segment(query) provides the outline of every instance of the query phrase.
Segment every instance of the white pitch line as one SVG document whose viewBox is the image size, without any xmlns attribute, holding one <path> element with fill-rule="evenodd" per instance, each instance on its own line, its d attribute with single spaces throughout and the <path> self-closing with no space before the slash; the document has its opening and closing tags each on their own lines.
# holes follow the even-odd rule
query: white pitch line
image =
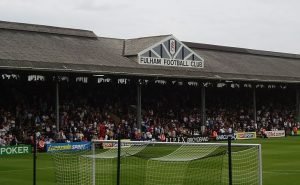
<svg viewBox="0 0 300 185">
<path fill-rule="evenodd" d="M 5 172 L 3 173 L 8 172 L 12 172 L 25 171 L 29 171 L 30 170 L 30 171 L 34 169 L 18 169 L 20 170 L 0 170 L 0 174 L 1 173 Z M 37 168 L 37 170 L 44 170 L 48 169 L 52 169 L 55 167 L 46 167 L 44 168 Z"/>
<path fill-rule="evenodd" d="M 300 174 L 300 170 L 274 170 L 272 171 L 263 171 L 263 173 L 272 174 L 288 174 L 286 175 L 293 174 Z"/>
<path fill-rule="evenodd" d="M 300 170 L 274 170 L 272 171 L 263 171 L 263 173 L 272 174 L 288 174 L 286 175 L 291 174 L 300 174 Z M 34 169 L 20 169 L 18 170 L 1 170 L 0 173 L 11 172 L 26 171 L 30 171 Z M 55 167 L 47 167 L 43 168 L 37 168 L 37 170 L 43 170 L 52 169 Z M 134 165 L 128 165 L 127 168 L 129 167 L 129 168 L 133 166 L 136 166 Z"/>
</svg>

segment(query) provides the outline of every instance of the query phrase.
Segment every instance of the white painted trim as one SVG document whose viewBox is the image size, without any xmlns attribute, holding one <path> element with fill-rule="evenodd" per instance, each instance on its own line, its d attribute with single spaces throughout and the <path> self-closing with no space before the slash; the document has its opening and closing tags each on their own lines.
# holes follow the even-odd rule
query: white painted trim
<svg viewBox="0 0 300 185">
<path fill-rule="evenodd" d="M 154 47 L 158 46 L 168 40 L 174 37 L 171 35 L 169 36 L 168 36 L 159 42 L 145 49 L 138 53 L 138 57 L 139 56 L 152 49 L 152 48 L 156 48 Z"/>
<path fill-rule="evenodd" d="M 165 44 L 162 43 L 162 45 L 166 52 L 169 57 L 172 58 L 172 57 L 168 51 L 167 46 L 166 48 Z"/>
<path fill-rule="evenodd" d="M 160 45 L 161 44 L 163 44 L 163 45 L 167 52 L 168 50 L 165 46 L 163 43 L 171 39 L 173 39 L 181 44 L 181 46 L 186 48 L 186 49 L 192 53 L 197 57 L 201 60 L 200 61 L 204 62 L 204 59 L 198 55 L 195 51 L 192 50 L 187 46 L 172 35 L 170 35 L 163 39 L 159 42 L 145 49 L 138 53 L 138 60 L 140 56 L 146 52 L 150 50 L 152 50 L 152 48 L 154 48 Z M 175 53 L 174 57 L 176 55 Z M 171 55 L 170 58 L 172 58 Z M 167 53 L 169 53 L 168 51 Z"/>
<path fill-rule="evenodd" d="M 184 60 L 187 60 L 190 56 L 194 54 L 195 53 L 191 53 L 185 57 Z"/>
<path fill-rule="evenodd" d="M 152 52 L 159 58 L 161 58 L 159 54 L 153 50 L 153 49 L 152 47 L 151 52 Z"/>
<path fill-rule="evenodd" d="M 185 46 L 181 45 L 176 52 L 173 57 L 173 59 L 175 59 L 181 50 L 181 49 Z"/>
</svg>

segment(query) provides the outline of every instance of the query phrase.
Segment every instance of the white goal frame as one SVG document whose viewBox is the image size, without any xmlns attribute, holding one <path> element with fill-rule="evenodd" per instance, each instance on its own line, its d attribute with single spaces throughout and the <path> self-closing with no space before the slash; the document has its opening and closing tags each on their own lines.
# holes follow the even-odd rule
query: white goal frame
<svg viewBox="0 0 300 185">
<path fill-rule="evenodd" d="M 142 144 L 156 144 L 175 145 L 191 145 L 196 146 L 194 145 L 205 146 L 213 145 L 216 146 L 224 146 L 224 147 L 228 146 L 228 143 L 199 143 L 179 142 L 166 142 L 146 141 L 129 141 L 126 140 L 122 141 L 121 139 L 121 143 Z M 257 144 L 237 143 L 231 143 L 231 146 L 234 146 L 239 147 L 237 146 L 244 147 L 248 147 L 246 146 L 253 147 L 257 147 L 258 149 L 258 163 L 259 167 L 258 169 L 259 185 L 262 185 L 263 182 L 262 181 L 263 176 L 262 173 L 262 149 L 261 144 Z M 95 144 L 110 143 L 118 143 L 118 140 L 92 140 L 91 143 L 92 143 L 91 147 L 92 151 L 92 154 L 95 155 Z M 95 158 L 93 159 L 92 170 L 93 168 L 92 175 L 92 181 L 93 185 L 97 184 L 96 183 L 96 179 L 95 170 L 96 172 Z"/>
</svg>

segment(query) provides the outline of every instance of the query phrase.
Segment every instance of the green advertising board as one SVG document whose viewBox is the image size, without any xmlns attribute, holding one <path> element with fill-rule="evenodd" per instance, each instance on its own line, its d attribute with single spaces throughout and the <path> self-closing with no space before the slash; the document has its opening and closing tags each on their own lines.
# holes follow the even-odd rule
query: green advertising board
<svg viewBox="0 0 300 185">
<path fill-rule="evenodd" d="M 5 155 L 13 155 L 28 154 L 32 152 L 32 149 L 30 145 L 19 145 L 15 146 L 10 146 L 0 147 L 0 156 Z"/>
</svg>

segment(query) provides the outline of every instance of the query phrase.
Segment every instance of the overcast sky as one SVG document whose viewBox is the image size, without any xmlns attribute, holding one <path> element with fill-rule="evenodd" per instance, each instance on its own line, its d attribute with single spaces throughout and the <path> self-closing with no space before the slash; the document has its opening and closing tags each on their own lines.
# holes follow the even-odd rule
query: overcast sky
<svg viewBox="0 0 300 185">
<path fill-rule="evenodd" d="M 285 52 L 300 54 L 300 0 L 0 0 L 0 19 L 4 21 L 20 22 L 74 28 L 93 30 L 98 36 L 120 38 L 132 38 L 165 34 L 172 34 L 180 40 L 186 41 L 240 47 Z"/>
</svg>

